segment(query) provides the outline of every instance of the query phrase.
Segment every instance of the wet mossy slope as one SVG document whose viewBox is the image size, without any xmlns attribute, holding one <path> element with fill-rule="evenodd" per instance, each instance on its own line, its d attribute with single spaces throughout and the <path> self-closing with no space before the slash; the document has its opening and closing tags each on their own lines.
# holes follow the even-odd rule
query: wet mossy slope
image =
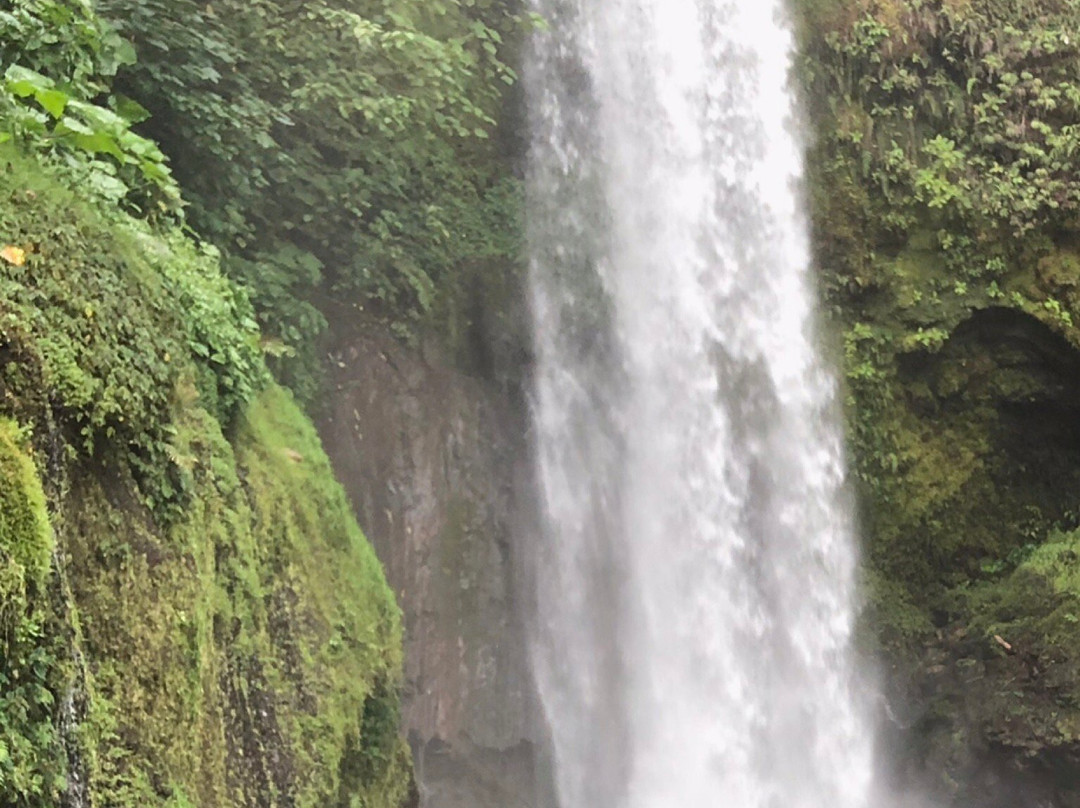
<svg viewBox="0 0 1080 808">
<path fill-rule="evenodd" d="M 15 806 L 321 806 L 397 807 L 408 799 L 411 763 L 398 731 L 401 632 L 395 600 L 332 472 L 312 426 L 287 392 L 268 381 L 248 301 L 219 272 L 216 255 L 180 233 L 134 220 L 115 209 L 92 206 L 35 161 L 11 151 L 0 158 L 0 238 L 8 249 L 0 265 L 0 804 Z"/>
<path fill-rule="evenodd" d="M 907 773 L 926 778 L 963 804 L 1080 804 L 1080 488 L 1080 105 L 1080 6 L 1057 0 L 801 0 L 796 5 L 802 49 L 799 71 L 814 139 L 810 151 L 810 198 L 823 297 L 842 344 L 851 438 L 867 538 L 867 633 L 888 662 L 889 711 Z"/>
</svg>

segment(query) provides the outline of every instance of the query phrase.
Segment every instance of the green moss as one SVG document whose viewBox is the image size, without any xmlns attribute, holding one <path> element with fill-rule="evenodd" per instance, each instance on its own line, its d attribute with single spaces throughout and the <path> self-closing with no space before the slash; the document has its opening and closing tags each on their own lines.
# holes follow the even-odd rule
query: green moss
<svg viewBox="0 0 1080 808">
<path fill-rule="evenodd" d="M 82 787 L 84 804 L 131 808 L 150 806 L 352 806 L 397 808 L 411 783 L 409 753 L 396 731 L 401 669 L 401 619 L 378 562 L 355 520 L 310 422 L 286 392 L 268 385 L 248 302 L 220 273 L 216 255 L 173 230 L 156 231 L 115 211 L 96 209 L 22 155 L 4 153 L 0 168 L 0 244 L 20 245 L 29 257 L 24 265 L 0 261 L 0 662 L 0 803 L 29 808 L 57 805 L 65 788 Z M 47 472 L 39 481 L 34 452 Z M 28 425 L 25 438 L 11 418 Z"/>
<path fill-rule="evenodd" d="M 908 652 L 933 636 L 934 628 L 927 610 L 921 607 L 904 583 L 886 578 L 872 569 L 863 585 L 868 605 L 864 618 L 866 624 L 874 629 L 868 636 L 869 645 L 876 650 L 883 650 L 887 653 Z"/>
<path fill-rule="evenodd" d="M 6 570 L 18 570 L 18 576 L 21 580 L 20 591 L 24 592 L 28 588 L 40 592 L 43 588 L 50 570 L 53 539 L 46 508 L 44 495 L 33 459 L 25 450 L 25 437 L 14 422 L 0 417 L 0 479 L 4 480 L 0 493 L 0 549 Z"/>
<path fill-rule="evenodd" d="M 985 658 L 986 679 L 976 688 L 977 701 L 967 705 L 978 735 L 1030 756 L 1080 743 L 1080 695 L 1074 686 L 1080 671 L 1080 582 L 1075 571 L 1080 554 L 1080 536 L 1075 532 L 1054 534 L 1045 544 L 1032 549 L 1014 570 L 996 580 L 959 588 L 952 593 L 955 608 L 971 616 L 967 629 L 968 654 L 973 652 Z M 963 705 L 966 700 L 957 696 L 955 700 Z"/>
<path fill-rule="evenodd" d="M 254 402 L 240 431 L 238 456 L 245 471 L 256 516 L 255 537 L 269 567 L 274 587 L 269 598 L 309 629 L 304 635 L 283 629 L 270 634 L 282 654 L 295 654 L 307 662 L 312 675 L 303 677 L 285 668 L 275 672 L 292 695 L 294 707 L 284 728 L 296 752 L 296 764 L 305 774 L 298 782 L 297 805 L 313 806 L 326 805 L 332 794 L 342 794 L 341 774 L 359 765 L 364 787 L 343 804 L 379 808 L 398 805 L 407 796 L 408 757 L 395 733 L 389 742 L 384 729 L 367 736 L 377 724 L 371 710 L 395 712 L 402 660 L 400 615 L 371 546 L 359 531 L 341 487 L 335 480 L 313 427 L 285 391 L 274 387 Z M 313 698 L 316 709 L 304 709 L 304 704 Z"/>
<path fill-rule="evenodd" d="M 816 256 L 831 324 L 844 335 L 844 362 L 851 443 L 866 530 L 866 624 L 901 682 L 913 683 L 925 715 L 919 744 L 926 766 L 958 788 L 974 754 L 991 747 L 1023 767 L 1030 756 L 1080 741 L 1076 734 L 1080 673 L 1070 651 L 1077 646 L 1073 544 L 1080 503 L 1080 434 L 1074 425 L 1080 412 L 1080 263 L 1077 242 L 1080 189 L 1074 169 L 1077 131 L 1072 126 L 1080 96 L 1075 74 L 1080 13 L 1073 5 L 1041 0 L 802 0 L 795 4 L 804 56 L 801 72 L 816 133 L 809 162 Z"/>
<path fill-rule="evenodd" d="M 173 392 L 180 378 L 193 369 L 207 408 L 227 423 L 267 377 L 259 355 L 257 330 L 246 298 L 222 277 L 214 253 L 190 242 L 177 231 L 158 232 L 120 213 L 95 207 L 27 157 L 9 149 L 0 155 L 0 243 L 17 245 L 27 253 L 24 265 L 0 261 L 0 396 L 6 409 L 26 421 L 47 422 L 60 433 L 68 450 L 90 456 L 107 446 L 133 469 L 147 504 L 160 513 L 183 506 L 183 495 L 167 452 Z"/>
<path fill-rule="evenodd" d="M 61 783 L 63 768 L 57 760 L 58 740 L 52 720 L 56 660 L 54 644 L 43 638 L 48 618 L 48 584 L 52 566 L 53 536 L 40 479 L 23 434 L 12 420 L 0 417 L 0 803 L 17 807 L 52 799 Z"/>
<path fill-rule="evenodd" d="M 192 400 L 179 413 L 174 452 L 192 496 L 183 518 L 163 534 L 138 513 L 122 507 L 124 481 L 103 487 L 99 473 L 79 475 L 71 491 L 73 586 L 83 628 L 91 706 L 83 743 L 93 751 L 93 792 L 121 807 L 187 800 L 199 805 L 362 805 L 366 808 L 392 808 L 405 799 L 411 762 L 396 729 L 401 660 L 401 634 L 397 608 L 370 547 L 359 530 L 310 423 L 285 391 L 273 386 L 255 400 L 241 420 L 234 447 L 223 436 L 217 422 Z"/>
</svg>

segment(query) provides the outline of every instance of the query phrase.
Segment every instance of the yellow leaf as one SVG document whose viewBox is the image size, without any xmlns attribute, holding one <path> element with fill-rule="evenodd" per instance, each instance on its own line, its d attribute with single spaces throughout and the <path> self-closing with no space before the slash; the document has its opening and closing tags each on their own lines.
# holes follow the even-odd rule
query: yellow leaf
<svg viewBox="0 0 1080 808">
<path fill-rule="evenodd" d="M 26 251 L 20 248 L 12 245 L 5 245 L 0 251 L 0 258 L 15 266 L 24 266 L 26 259 Z"/>
</svg>

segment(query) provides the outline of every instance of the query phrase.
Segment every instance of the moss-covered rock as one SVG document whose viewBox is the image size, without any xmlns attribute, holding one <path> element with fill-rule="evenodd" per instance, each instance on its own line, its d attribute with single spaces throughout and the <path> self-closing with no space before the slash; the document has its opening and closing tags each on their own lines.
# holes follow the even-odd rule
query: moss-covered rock
<svg viewBox="0 0 1080 808">
<path fill-rule="evenodd" d="M 95 755 L 88 774 L 92 792 L 117 805 L 144 805 L 170 798 L 198 805 L 329 805 L 400 806 L 409 785 L 409 761 L 396 731 L 401 638 L 396 608 L 374 555 L 358 528 L 309 423 L 285 391 L 272 387 L 253 402 L 241 420 L 234 443 L 225 440 L 217 423 L 193 402 L 180 415 L 175 450 L 192 495 L 183 517 L 166 532 L 156 530 L 145 514 L 124 505 L 133 492 L 129 482 L 91 467 L 75 473 L 68 498 L 69 577 L 80 620 L 89 701 L 83 730 Z"/>
<path fill-rule="evenodd" d="M 1025 780 L 1030 795 L 1062 805 L 1080 805 L 1072 760 L 1080 760 L 1074 705 L 1080 694 L 1071 659 L 1080 635 L 1070 616 L 1077 589 L 1071 552 L 1080 508 L 1080 262 L 1076 261 L 1080 187 L 1076 161 L 1080 9 L 1056 0 L 801 0 L 796 4 L 805 59 L 802 64 L 809 118 L 817 129 L 810 160 L 815 243 L 830 320 L 843 336 L 851 440 L 867 536 L 867 632 L 886 657 L 894 715 L 904 715 L 909 765 L 963 800 L 1009 799 L 1008 779 Z"/>
<path fill-rule="evenodd" d="M 21 248 L 26 261 L 0 261 L 0 643 L 0 804 L 19 806 L 321 806 L 398 808 L 409 796 L 411 761 L 398 732 L 401 646 L 400 615 L 373 551 L 358 528 L 311 424 L 287 392 L 268 383 L 248 302 L 220 274 L 214 255 L 175 231 L 153 229 L 116 211 L 94 207 L 26 157 L 9 152 L 0 164 L 0 242 Z"/>
<path fill-rule="evenodd" d="M 61 749 L 51 717 L 54 700 L 49 681 L 54 645 L 43 636 L 49 611 L 49 580 L 52 572 L 53 540 L 43 489 L 22 431 L 10 419 L 0 418 L 0 798 L 5 804 L 20 805 L 45 797 L 61 783 L 63 768 L 56 759 Z"/>
<path fill-rule="evenodd" d="M 50 571 L 53 539 L 45 505 L 45 499 L 33 460 L 26 452 L 24 436 L 16 424 L 8 419 L 0 419 L 0 474 L 6 485 L 0 491 L 0 557 L 3 565 L 4 597 L 0 600 L 6 612 L 12 613 L 12 623 L 22 610 L 15 607 L 43 590 Z"/>
</svg>

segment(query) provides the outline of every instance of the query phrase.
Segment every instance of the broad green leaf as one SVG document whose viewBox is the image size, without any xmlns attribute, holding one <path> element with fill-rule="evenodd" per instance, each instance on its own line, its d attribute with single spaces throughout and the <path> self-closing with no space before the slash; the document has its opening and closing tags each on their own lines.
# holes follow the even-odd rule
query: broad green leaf
<svg viewBox="0 0 1080 808">
<path fill-rule="evenodd" d="M 89 126 L 83 122 L 70 116 L 64 116 L 57 125 L 55 132 L 59 137 L 71 133 L 82 135 L 90 136 L 94 134 L 94 130 Z"/>
<path fill-rule="evenodd" d="M 151 117 L 151 113 L 142 105 L 136 101 L 124 95 L 120 95 L 115 97 L 115 108 L 117 113 L 130 124 L 137 124 L 147 120 Z"/>
<path fill-rule="evenodd" d="M 117 136 L 123 131 L 127 130 L 128 125 L 126 120 L 113 111 L 97 105 L 71 99 L 68 106 L 71 111 L 77 114 L 93 128 L 107 131 Z"/>
<path fill-rule="evenodd" d="M 11 65 L 5 72 L 6 85 L 11 92 L 20 97 L 29 97 L 40 91 L 49 89 L 54 86 L 54 82 L 41 74 L 19 65 Z"/>
<path fill-rule="evenodd" d="M 62 117 L 70 100 L 70 96 L 62 90 L 54 89 L 38 90 L 35 94 L 35 99 L 53 118 L 58 119 Z"/>
<path fill-rule="evenodd" d="M 84 151 L 107 154 L 121 161 L 125 158 L 124 152 L 119 147 L 116 140 L 110 133 L 99 131 L 88 135 L 75 133 L 72 139 L 77 146 Z"/>
</svg>

